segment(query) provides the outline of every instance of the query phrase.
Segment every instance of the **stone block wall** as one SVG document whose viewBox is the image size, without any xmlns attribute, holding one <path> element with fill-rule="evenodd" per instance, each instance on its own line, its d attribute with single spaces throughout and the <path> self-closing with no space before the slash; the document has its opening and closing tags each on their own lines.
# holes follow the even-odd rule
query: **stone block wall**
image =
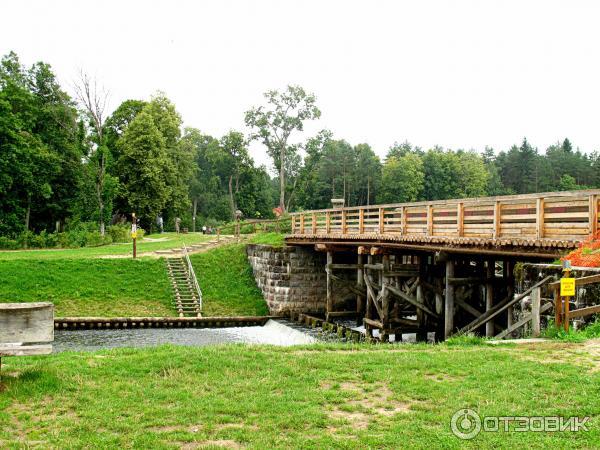
<svg viewBox="0 0 600 450">
<path fill-rule="evenodd" d="M 326 274 L 325 270 L 326 258 L 325 254 L 316 252 L 311 248 L 296 246 L 274 247 L 265 245 L 249 244 L 247 248 L 248 259 L 252 267 L 256 283 L 261 290 L 272 315 L 288 315 L 293 312 L 311 313 L 315 314 L 325 312 L 326 304 Z"/>
</svg>

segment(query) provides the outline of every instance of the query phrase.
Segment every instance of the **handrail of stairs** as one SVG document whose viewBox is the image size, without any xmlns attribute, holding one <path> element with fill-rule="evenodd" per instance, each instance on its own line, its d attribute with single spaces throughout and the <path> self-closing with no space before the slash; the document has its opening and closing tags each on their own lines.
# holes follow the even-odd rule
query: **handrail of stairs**
<svg viewBox="0 0 600 450">
<path fill-rule="evenodd" d="M 193 266 L 189 257 L 188 250 L 184 242 L 183 245 L 183 251 L 188 268 L 188 273 L 192 280 L 198 296 L 198 300 L 200 311 L 202 311 L 202 292 L 198 283 Z"/>
</svg>

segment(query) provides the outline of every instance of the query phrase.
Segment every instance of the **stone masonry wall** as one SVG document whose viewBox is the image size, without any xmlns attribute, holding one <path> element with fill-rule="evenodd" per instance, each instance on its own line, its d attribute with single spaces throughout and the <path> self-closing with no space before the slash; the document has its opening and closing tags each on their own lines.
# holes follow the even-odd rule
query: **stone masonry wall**
<svg viewBox="0 0 600 450">
<path fill-rule="evenodd" d="M 324 311 L 326 306 L 326 275 L 325 270 L 326 258 L 325 254 L 316 252 L 311 248 L 307 248 L 296 246 L 274 247 L 266 245 L 249 244 L 247 248 L 248 259 L 252 267 L 256 283 L 261 290 L 272 315 L 288 315 L 292 312 L 315 313 L 320 313 Z"/>
</svg>

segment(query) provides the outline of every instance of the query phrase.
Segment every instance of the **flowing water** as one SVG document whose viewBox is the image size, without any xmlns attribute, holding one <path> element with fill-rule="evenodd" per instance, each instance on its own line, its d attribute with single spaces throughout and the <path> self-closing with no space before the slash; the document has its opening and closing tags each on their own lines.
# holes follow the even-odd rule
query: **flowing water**
<svg viewBox="0 0 600 450">
<path fill-rule="evenodd" d="M 289 322 L 270 320 L 263 326 L 224 328 L 181 328 L 175 329 L 159 328 L 99 330 L 56 331 L 53 346 L 54 352 L 69 351 L 89 351 L 121 347 L 145 347 L 169 344 L 192 346 L 202 346 L 232 343 L 265 344 L 284 346 L 310 344 L 320 340 L 316 331 L 296 326 Z"/>
</svg>

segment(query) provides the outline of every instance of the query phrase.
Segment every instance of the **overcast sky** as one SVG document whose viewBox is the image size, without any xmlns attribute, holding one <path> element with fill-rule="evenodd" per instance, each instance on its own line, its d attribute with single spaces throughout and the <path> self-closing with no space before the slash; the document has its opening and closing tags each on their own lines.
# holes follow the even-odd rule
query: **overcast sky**
<svg viewBox="0 0 600 450">
<path fill-rule="evenodd" d="M 415 1 L 215 1 L 4 1 L 1 7 L 0 54 L 14 49 L 26 65 L 41 60 L 50 63 L 69 92 L 80 67 L 94 76 L 109 89 L 111 110 L 128 98 L 148 99 L 157 90 L 164 91 L 177 107 L 187 125 L 218 137 L 231 129 L 244 129 L 243 114 L 250 106 L 261 104 L 263 91 L 297 83 L 316 94 L 323 118 L 307 129 L 308 135 L 324 127 L 353 144 L 368 142 L 381 157 L 394 142 L 406 140 L 425 149 L 434 146 L 482 150 L 487 144 L 497 150 L 506 149 L 525 136 L 541 150 L 566 136 L 585 152 L 600 149 L 600 1 Z M 262 147 L 254 145 L 251 153 L 259 163 L 269 163 Z"/>
</svg>

